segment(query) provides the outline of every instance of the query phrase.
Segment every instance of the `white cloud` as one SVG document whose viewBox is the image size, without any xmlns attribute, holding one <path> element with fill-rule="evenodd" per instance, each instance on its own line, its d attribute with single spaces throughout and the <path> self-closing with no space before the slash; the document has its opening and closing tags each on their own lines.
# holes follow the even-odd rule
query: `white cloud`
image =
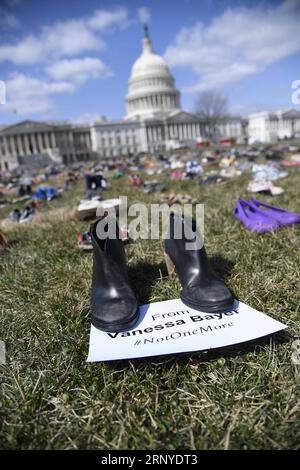
<svg viewBox="0 0 300 470">
<path fill-rule="evenodd" d="M 101 35 L 108 32 L 115 28 L 124 28 L 127 24 L 128 13 L 125 8 L 121 7 L 113 10 L 96 10 L 89 16 L 62 21 L 58 21 L 51 25 L 45 25 L 41 27 L 39 34 L 26 36 L 14 44 L 4 44 L 0 46 L 0 62 L 9 61 L 16 66 L 24 65 L 29 66 L 37 65 L 41 67 L 33 69 L 35 75 L 43 70 L 49 78 L 37 77 L 22 73 L 14 73 L 5 81 L 7 93 L 7 104 L 0 107 L 0 111 L 22 114 L 42 113 L 51 110 L 54 106 L 53 96 L 57 94 L 76 92 L 85 81 L 92 79 L 103 79 L 112 75 L 111 69 L 98 58 L 88 57 L 77 57 L 87 50 L 102 50 L 107 46 Z"/>
<path fill-rule="evenodd" d="M 151 16 L 150 12 L 148 8 L 143 6 L 138 9 L 138 18 L 140 22 L 144 23 L 148 23 L 150 20 Z"/>
<path fill-rule="evenodd" d="M 15 64 L 24 64 L 29 65 L 37 63 L 44 59 L 44 46 L 42 42 L 37 40 L 34 36 L 30 35 L 25 37 L 24 39 L 15 45 L 8 45 L 0 46 L 0 62 L 7 60 L 11 61 Z"/>
<path fill-rule="evenodd" d="M 42 31 L 41 40 L 44 46 L 46 57 L 74 56 L 87 50 L 100 50 L 106 47 L 103 40 L 96 35 L 89 29 L 84 21 L 79 19 L 80 20 L 70 20 L 56 23 L 53 25 L 44 27 Z"/>
<path fill-rule="evenodd" d="M 66 82 L 51 82 L 39 79 L 20 73 L 15 73 L 5 82 L 6 86 L 6 104 L 0 107 L 0 111 L 11 111 L 17 114 L 38 113 L 48 111 L 54 107 L 54 105 L 50 97 L 55 94 L 60 93 L 72 93 L 76 91 L 76 85 Z"/>
<path fill-rule="evenodd" d="M 30 35 L 25 37 L 15 44 L 4 44 L 0 46 L 0 61 L 10 61 L 16 64 L 23 64 L 28 65 L 51 61 L 66 56 L 75 56 L 89 50 L 102 50 L 107 46 L 99 33 L 103 33 L 113 26 L 123 28 L 126 24 L 128 14 L 126 9 L 120 8 L 111 11 L 107 10 L 97 10 L 90 16 L 77 19 L 72 19 L 63 21 L 59 21 L 51 25 L 43 26 L 39 35 Z"/>
<path fill-rule="evenodd" d="M 276 6 L 258 6 L 254 8 L 229 8 L 222 14 L 213 19 L 210 25 L 206 26 L 200 22 L 195 23 L 193 27 L 183 27 L 171 45 L 165 50 L 165 57 L 170 66 L 187 67 L 191 68 L 198 78 L 196 82 L 187 88 L 186 92 L 196 92 L 234 82 L 261 71 L 267 66 L 300 50 L 299 24 L 300 20 L 300 2 L 296 0 L 287 0 Z"/>
<path fill-rule="evenodd" d="M 112 75 L 112 73 L 107 65 L 104 64 L 100 59 L 96 58 L 85 57 L 81 59 L 67 59 L 56 62 L 52 64 L 46 68 L 47 73 L 55 80 L 63 80 L 72 81 L 78 83 L 84 83 L 89 79 L 93 79 L 106 78 Z"/>
<path fill-rule="evenodd" d="M 121 28 L 127 26 L 128 22 L 128 13 L 126 9 L 122 7 L 112 11 L 104 10 L 96 10 L 91 17 L 87 20 L 87 24 L 91 29 L 103 32 L 109 29 L 109 28 L 117 26 Z"/>
</svg>

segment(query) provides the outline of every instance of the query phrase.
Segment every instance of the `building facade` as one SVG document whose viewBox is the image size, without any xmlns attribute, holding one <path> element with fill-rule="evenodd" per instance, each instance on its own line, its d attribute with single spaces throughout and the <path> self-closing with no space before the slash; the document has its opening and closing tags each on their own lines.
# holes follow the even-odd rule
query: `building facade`
<svg viewBox="0 0 300 470">
<path fill-rule="evenodd" d="M 249 143 L 270 143 L 285 139 L 300 138 L 300 111 L 291 109 L 291 110 L 272 112 L 262 112 L 249 115 L 248 120 L 248 139 Z"/>
<path fill-rule="evenodd" d="M 27 159 L 35 160 L 35 158 L 40 160 L 44 157 L 51 161 L 58 163 L 69 163 L 90 160 L 93 156 L 90 127 L 88 126 L 73 126 L 70 124 L 59 123 L 55 124 L 31 121 L 24 121 L 17 124 L 3 127 L 0 131 L 0 171 L 12 170 L 16 167 L 25 163 Z"/>
<path fill-rule="evenodd" d="M 217 130 L 216 140 L 218 141 L 224 138 L 232 139 L 239 143 L 246 143 L 248 139 L 247 135 L 248 131 L 248 119 L 240 116 L 234 116 L 230 115 L 225 117 L 219 118 L 216 125 L 216 132 Z M 204 130 L 204 136 L 207 132 L 206 127 Z"/>
<path fill-rule="evenodd" d="M 3 126 L 0 130 L 0 171 L 13 169 L 27 159 L 43 156 L 50 157 L 53 162 L 71 163 L 93 159 L 130 155 L 142 152 L 160 152 L 186 146 L 193 146 L 208 135 L 208 126 L 204 119 L 198 115 L 181 110 L 179 90 L 175 86 L 175 81 L 164 59 L 154 52 L 146 25 L 142 45 L 142 52 L 132 67 L 128 85 L 128 93 L 125 99 L 126 105 L 126 116 L 123 120 L 110 121 L 104 118 L 89 125 L 73 125 L 69 123 L 49 123 L 26 121 L 10 126 Z M 244 120 L 239 117 L 230 116 L 219 120 L 217 127 L 217 138 L 232 138 L 239 142 L 245 142 L 245 131 Z"/>
</svg>

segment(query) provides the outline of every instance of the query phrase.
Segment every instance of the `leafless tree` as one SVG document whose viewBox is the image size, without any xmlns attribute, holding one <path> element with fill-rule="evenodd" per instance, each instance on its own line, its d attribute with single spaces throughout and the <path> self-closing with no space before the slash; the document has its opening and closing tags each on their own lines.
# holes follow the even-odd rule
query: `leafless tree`
<svg viewBox="0 0 300 470">
<path fill-rule="evenodd" d="M 217 124 L 220 119 L 226 116 L 228 112 L 228 102 L 226 97 L 221 93 L 217 91 L 213 90 L 208 90 L 203 92 L 197 97 L 196 101 L 195 110 L 198 115 L 205 121 L 206 125 L 207 132 L 207 136 L 212 139 L 216 138 Z"/>
</svg>

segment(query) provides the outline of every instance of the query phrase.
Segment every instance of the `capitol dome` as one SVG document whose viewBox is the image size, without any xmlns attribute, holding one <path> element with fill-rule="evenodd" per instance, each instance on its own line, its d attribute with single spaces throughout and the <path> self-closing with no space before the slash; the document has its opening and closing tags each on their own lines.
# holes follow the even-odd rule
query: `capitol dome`
<svg viewBox="0 0 300 470">
<path fill-rule="evenodd" d="M 151 39 L 148 34 L 148 29 L 145 25 L 145 32 L 143 40 L 143 50 L 141 56 L 134 62 L 131 72 L 128 94 L 126 98 L 127 115 L 126 119 L 148 118 L 166 115 L 171 113 L 180 109 L 180 95 L 174 84 L 174 80 L 164 59 L 160 56 L 153 52 Z"/>
</svg>

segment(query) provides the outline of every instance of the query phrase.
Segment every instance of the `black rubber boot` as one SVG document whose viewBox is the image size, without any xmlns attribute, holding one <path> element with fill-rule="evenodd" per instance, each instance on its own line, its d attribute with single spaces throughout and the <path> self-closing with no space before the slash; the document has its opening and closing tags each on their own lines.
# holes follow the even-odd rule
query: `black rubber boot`
<svg viewBox="0 0 300 470">
<path fill-rule="evenodd" d="M 138 301 L 130 285 L 127 273 L 124 248 L 123 243 L 119 236 L 119 228 L 115 218 L 108 216 L 98 220 L 90 229 L 93 248 L 93 268 L 91 302 L 91 321 L 94 326 L 99 329 L 108 332 L 117 332 L 129 329 L 135 324 L 138 319 L 139 314 Z"/>
<path fill-rule="evenodd" d="M 211 313 L 228 311 L 233 307 L 234 297 L 221 279 L 216 274 L 211 267 L 207 255 L 194 219 L 185 217 L 181 214 L 172 213 L 170 219 L 170 230 L 165 240 L 165 255 L 168 272 L 170 276 L 176 270 L 183 289 L 181 295 L 181 299 L 184 304 L 196 310 Z M 187 244 L 195 244 L 196 240 L 196 235 L 192 238 L 186 238 L 186 234 L 196 233 L 196 229 L 198 236 L 198 245 L 192 249 L 187 249 Z M 177 239 L 175 234 L 179 234 L 182 233 L 181 238 Z"/>
</svg>

